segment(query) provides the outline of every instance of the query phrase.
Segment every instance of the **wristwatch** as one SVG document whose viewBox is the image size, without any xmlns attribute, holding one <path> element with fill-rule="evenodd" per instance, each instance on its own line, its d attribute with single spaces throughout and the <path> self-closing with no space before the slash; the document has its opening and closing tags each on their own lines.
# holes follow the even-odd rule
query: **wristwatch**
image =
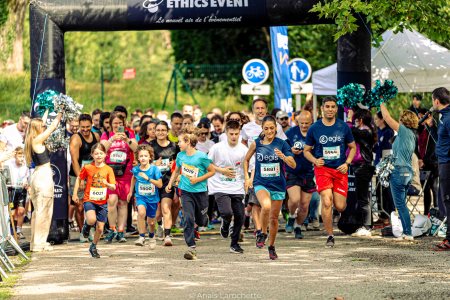
<svg viewBox="0 0 450 300">
<path fill-rule="evenodd" d="M 128 142 L 129 146 L 130 145 L 132 144 L 132 140 L 130 139 Z"/>
</svg>

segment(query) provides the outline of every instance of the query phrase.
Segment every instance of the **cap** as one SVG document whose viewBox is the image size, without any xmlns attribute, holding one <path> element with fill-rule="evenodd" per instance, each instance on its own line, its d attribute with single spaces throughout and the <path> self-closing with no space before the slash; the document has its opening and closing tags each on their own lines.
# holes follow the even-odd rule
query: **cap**
<svg viewBox="0 0 450 300">
<path fill-rule="evenodd" d="M 276 117 L 277 119 L 285 117 L 289 117 L 287 113 L 284 111 L 279 111 L 276 113 Z"/>
</svg>

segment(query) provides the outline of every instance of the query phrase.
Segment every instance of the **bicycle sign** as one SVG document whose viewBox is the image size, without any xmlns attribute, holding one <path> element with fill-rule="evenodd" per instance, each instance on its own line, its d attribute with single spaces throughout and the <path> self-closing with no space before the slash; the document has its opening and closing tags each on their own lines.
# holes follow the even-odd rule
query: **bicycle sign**
<svg viewBox="0 0 450 300">
<path fill-rule="evenodd" d="M 269 68 L 267 64 L 262 60 L 258 59 L 251 59 L 245 63 L 242 70 L 242 74 L 244 79 L 248 84 L 253 85 L 260 85 L 266 82 L 269 77 Z"/>
</svg>

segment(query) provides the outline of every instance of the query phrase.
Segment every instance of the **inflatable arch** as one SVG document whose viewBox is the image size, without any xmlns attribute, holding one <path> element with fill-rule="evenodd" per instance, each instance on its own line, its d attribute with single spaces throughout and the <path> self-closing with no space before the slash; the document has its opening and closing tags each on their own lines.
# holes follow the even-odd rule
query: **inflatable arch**
<svg viewBox="0 0 450 300">
<path fill-rule="evenodd" d="M 218 27 L 256 27 L 286 25 L 303 25 L 324 23 L 326 20 L 319 20 L 318 16 L 308 11 L 320 0 L 38 0 L 32 0 L 30 4 L 30 39 L 31 83 L 30 93 L 32 102 L 38 94 L 48 89 L 65 93 L 65 72 L 64 33 L 68 31 L 105 31 L 183 29 L 196 29 Z M 338 74 L 338 87 L 354 82 L 363 84 L 369 90 L 371 81 L 370 35 L 365 26 L 360 26 L 357 32 L 340 38 L 338 42 L 337 64 Z M 60 243 L 68 239 L 68 190 L 66 181 L 67 175 L 67 167 L 65 151 L 52 154 L 55 185 L 55 201 L 53 219 L 48 241 Z"/>
</svg>

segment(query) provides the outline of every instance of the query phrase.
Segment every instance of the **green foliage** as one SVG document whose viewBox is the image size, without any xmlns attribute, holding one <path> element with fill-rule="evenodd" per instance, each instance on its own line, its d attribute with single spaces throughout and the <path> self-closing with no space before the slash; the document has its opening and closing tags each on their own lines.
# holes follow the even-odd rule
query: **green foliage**
<svg viewBox="0 0 450 300">
<path fill-rule="evenodd" d="M 0 28 L 5 24 L 8 19 L 9 12 L 8 5 L 7 1 L 6 0 L 2 0 L 1 2 L 0 0 Z"/>
</svg>

